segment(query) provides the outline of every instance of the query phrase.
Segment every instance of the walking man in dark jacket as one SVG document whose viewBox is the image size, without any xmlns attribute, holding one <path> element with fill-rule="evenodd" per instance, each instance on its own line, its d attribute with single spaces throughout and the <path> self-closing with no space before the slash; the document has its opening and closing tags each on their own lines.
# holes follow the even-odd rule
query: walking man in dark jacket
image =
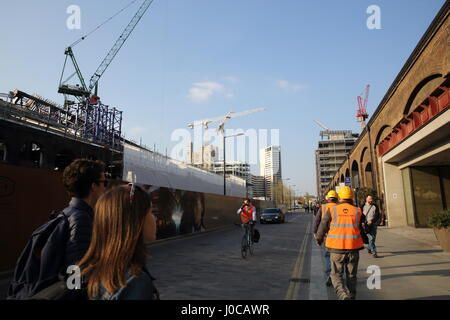
<svg viewBox="0 0 450 320">
<path fill-rule="evenodd" d="M 353 190 L 347 186 L 343 186 L 339 191 L 339 204 L 333 207 L 328 208 L 321 221 L 316 236 L 317 244 L 320 246 L 323 241 L 325 234 L 327 234 L 325 245 L 330 252 L 331 268 L 331 279 L 337 295 L 338 299 L 344 300 L 355 299 L 356 295 L 357 274 L 359 258 L 359 250 L 365 249 L 362 237 L 364 233 L 363 225 L 365 221 L 361 209 L 353 205 Z M 346 274 L 346 284 L 343 279 L 344 273 Z"/>
<path fill-rule="evenodd" d="M 377 232 L 377 228 L 380 218 L 379 210 L 377 206 L 373 203 L 373 199 L 370 195 L 366 197 L 366 202 L 364 205 L 362 210 L 364 215 L 366 219 L 367 228 L 368 244 L 368 253 L 373 255 L 374 258 L 378 258 L 377 249 L 375 243 Z"/>
<path fill-rule="evenodd" d="M 69 236 L 66 244 L 65 259 L 64 263 L 66 268 L 79 262 L 86 252 L 89 247 L 91 239 L 93 219 L 93 209 L 98 199 L 105 191 L 107 185 L 107 181 L 104 174 L 105 166 L 103 162 L 84 159 L 77 159 L 70 164 L 64 171 L 63 176 L 63 182 L 71 197 L 68 207 L 63 210 L 69 221 Z"/>
</svg>

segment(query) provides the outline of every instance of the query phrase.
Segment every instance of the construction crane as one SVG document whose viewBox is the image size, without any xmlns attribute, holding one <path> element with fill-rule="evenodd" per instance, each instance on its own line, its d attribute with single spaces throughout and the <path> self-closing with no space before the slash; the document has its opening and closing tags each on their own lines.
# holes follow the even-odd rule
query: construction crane
<svg viewBox="0 0 450 320">
<path fill-rule="evenodd" d="M 114 17 L 138 0 L 134 0 L 129 4 L 88 34 L 75 42 L 65 49 L 65 54 L 66 56 L 62 73 L 58 90 L 58 93 L 61 93 L 65 95 L 65 105 L 68 103 L 66 95 L 74 96 L 80 101 L 88 101 L 96 103 L 99 98 L 97 95 L 98 87 L 98 83 L 100 79 L 117 54 L 136 26 L 154 0 L 145 0 L 110 50 L 90 79 L 89 83 L 89 87 L 87 86 L 73 52 L 73 47 Z M 75 69 L 75 72 L 69 76 L 66 80 L 62 81 L 66 66 L 67 60 L 69 56 Z M 76 73 L 80 84 L 74 85 L 67 85 L 66 82 L 70 80 Z"/>
<path fill-rule="evenodd" d="M 331 131 L 331 130 L 319 121 L 318 120 L 314 120 L 316 123 L 326 131 Z"/>
<path fill-rule="evenodd" d="M 361 128 L 361 130 L 363 130 L 366 124 L 365 122 L 368 117 L 367 110 L 368 97 L 369 93 L 370 86 L 368 83 L 365 88 L 364 101 L 361 96 L 357 96 L 358 106 L 356 117 L 357 121 L 360 122 Z"/>
<path fill-rule="evenodd" d="M 210 124 L 215 122 L 222 121 L 221 122 L 216 130 L 217 133 L 223 134 L 224 132 L 224 126 L 227 121 L 233 118 L 235 118 L 267 110 L 264 108 L 258 108 L 254 109 L 248 110 L 245 111 L 236 113 L 232 111 L 228 112 L 225 116 L 215 117 L 215 118 L 199 120 L 192 123 L 188 124 L 188 127 L 192 129 L 196 126 L 198 125 L 202 125 L 205 129 L 208 129 L 209 125 Z"/>
<path fill-rule="evenodd" d="M 247 115 L 258 112 L 264 111 L 267 109 L 263 108 L 255 108 L 257 109 L 253 109 L 240 112 L 236 113 L 232 111 L 228 112 L 225 116 L 216 117 L 214 118 L 206 119 L 195 121 L 192 123 L 188 124 L 188 128 L 192 129 L 196 126 L 202 125 L 207 131 L 209 124 L 220 121 L 220 123 L 217 129 L 216 128 L 216 133 L 223 135 L 225 134 L 224 131 L 224 127 L 226 122 L 231 119 Z M 203 141 L 202 144 L 202 167 L 203 165 L 203 156 L 204 158 L 203 151 Z"/>
<path fill-rule="evenodd" d="M 329 137 L 332 130 L 325 126 L 324 124 L 317 120 L 314 120 L 315 123 L 319 125 L 323 130 L 324 128 L 324 130 L 320 132 L 321 137 L 322 141 L 324 136 L 325 136 Z"/>
</svg>

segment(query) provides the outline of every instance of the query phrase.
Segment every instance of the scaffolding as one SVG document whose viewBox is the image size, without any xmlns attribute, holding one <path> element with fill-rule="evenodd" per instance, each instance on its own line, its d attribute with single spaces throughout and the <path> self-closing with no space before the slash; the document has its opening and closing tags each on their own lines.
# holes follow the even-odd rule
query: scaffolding
<svg viewBox="0 0 450 320">
<path fill-rule="evenodd" d="M 55 103 L 36 94 L 31 95 L 19 90 L 15 90 L 6 95 L 2 95 L 6 100 L 2 107 L 4 117 L 31 124 L 44 126 L 48 129 L 56 130 L 72 137 L 108 147 L 117 150 L 122 150 L 121 138 L 122 112 L 115 108 L 102 104 L 99 99 L 95 103 L 87 102 L 69 104 L 64 107 Z"/>
</svg>

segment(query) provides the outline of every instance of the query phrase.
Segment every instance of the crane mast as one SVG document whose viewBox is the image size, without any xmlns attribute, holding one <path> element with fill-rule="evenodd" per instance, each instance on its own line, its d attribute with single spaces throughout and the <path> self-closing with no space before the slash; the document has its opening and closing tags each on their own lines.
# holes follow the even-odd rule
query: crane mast
<svg viewBox="0 0 450 320">
<path fill-rule="evenodd" d="M 358 122 L 360 122 L 361 126 L 361 130 L 363 130 L 365 126 L 365 122 L 368 117 L 367 110 L 368 97 L 369 93 L 370 86 L 369 84 L 365 86 L 364 101 L 361 96 L 357 96 L 358 106 L 358 108 L 356 116 Z"/>
<path fill-rule="evenodd" d="M 75 57 L 73 50 L 73 46 L 84 40 L 87 36 L 83 37 L 65 49 L 65 53 L 66 57 L 59 85 L 58 92 L 64 94 L 66 98 L 65 101 L 65 105 L 72 103 L 71 101 L 67 101 L 66 95 L 74 96 L 80 101 L 88 101 L 91 96 L 95 103 L 98 100 L 97 93 L 98 82 L 132 32 L 147 10 L 154 0 L 144 0 L 138 10 L 114 44 L 90 79 L 88 88 Z M 68 57 L 70 58 L 75 69 L 75 72 L 64 81 L 62 81 Z M 76 74 L 81 85 L 67 85 L 66 82 Z M 104 24 L 104 23 L 94 30 L 94 31 Z M 112 20 L 112 16 L 111 18 L 106 21 Z M 120 11 L 121 13 L 125 8 Z"/>
</svg>

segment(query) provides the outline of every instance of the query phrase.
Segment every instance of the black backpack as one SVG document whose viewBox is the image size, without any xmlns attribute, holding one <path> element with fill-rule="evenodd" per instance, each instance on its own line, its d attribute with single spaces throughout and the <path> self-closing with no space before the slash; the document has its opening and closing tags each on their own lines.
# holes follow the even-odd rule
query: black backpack
<svg viewBox="0 0 450 320">
<path fill-rule="evenodd" d="M 253 242 L 258 243 L 260 239 L 260 235 L 259 231 L 255 228 L 253 232 Z"/>
<path fill-rule="evenodd" d="M 49 221 L 34 231 L 24 250 L 22 252 L 15 267 L 14 277 L 9 287 L 7 299 L 19 299 L 17 300 L 29 299 L 46 288 L 59 282 L 63 279 L 66 270 L 63 270 L 64 264 L 66 242 L 69 236 L 69 222 L 67 217 L 63 211 L 51 213 Z"/>
</svg>

